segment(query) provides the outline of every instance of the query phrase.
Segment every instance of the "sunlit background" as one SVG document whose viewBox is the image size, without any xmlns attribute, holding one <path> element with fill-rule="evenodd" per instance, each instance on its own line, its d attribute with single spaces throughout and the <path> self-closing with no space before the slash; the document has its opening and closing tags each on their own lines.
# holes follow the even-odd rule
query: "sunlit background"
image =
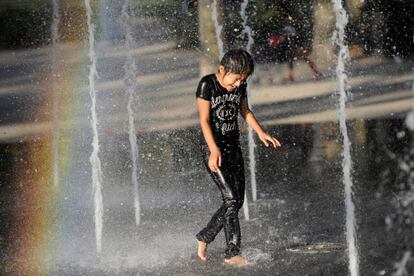
<svg viewBox="0 0 414 276">
<path fill-rule="evenodd" d="M 414 1 L 410 0 L 133 0 L 0 0 L 0 275 L 377 275 L 414 275 L 414 139 Z M 195 235 L 220 204 L 220 194 L 206 171 L 199 154 L 199 135 L 195 93 L 200 76 L 216 72 L 222 53 L 233 48 L 246 48 L 255 58 L 255 71 L 248 84 L 250 107 L 264 127 L 285 145 L 278 151 L 270 150 L 261 144 L 244 122 L 240 121 L 246 172 L 247 201 L 240 212 L 243 254 L 251 265 L 242 269 L 223 266 L 224 237 L 219 235 L 209 249 L 210 260 L 204 265 L 197 260 Z"/>
</svg>

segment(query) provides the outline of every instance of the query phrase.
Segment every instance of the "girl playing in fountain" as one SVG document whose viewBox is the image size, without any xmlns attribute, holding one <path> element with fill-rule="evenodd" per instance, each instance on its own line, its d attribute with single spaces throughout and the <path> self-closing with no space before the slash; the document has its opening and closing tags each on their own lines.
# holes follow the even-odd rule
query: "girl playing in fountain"
<svg viewBox="0 0 414 276">
<path fill-rule="evenodd" d="M 198 242 L 198 257 L 203 261 L 207 260 L 207 245 L 212 242 L 223 227 L 225 232 L 226 246 L 224 263 L 232 265 L 246 265 L 246 260 L 241 255 L 241 236 L 238 213 L 243 204 L 245 189 L 244 165 L 239 138 L 238 117 L 239 110 L 243 118 L 256 132 L 260 140 L 268 147 L 270 143 L 274 148 L 281 147 L 279 141 L 265 132 L 248 106 L 246 79 L 253 73 L 254 67 L 253 59 L 247 51 L 239 49 L 227 52 L 222 59 L 217 73 L 204 76 L 199 83 L 196 93 L 200 124 L 202 133 L 200 141 L 202 155 L 208 171 L 221 192 L 223 203 L 213 216 L 207 226 L 196 235 Z"/>
</svg>

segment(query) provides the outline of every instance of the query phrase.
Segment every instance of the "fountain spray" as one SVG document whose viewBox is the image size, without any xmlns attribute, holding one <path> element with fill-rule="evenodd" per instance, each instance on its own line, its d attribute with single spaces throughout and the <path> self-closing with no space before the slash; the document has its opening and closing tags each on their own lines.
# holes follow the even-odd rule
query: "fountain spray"
<svg viewBox="0 0 414 276">
<path fill-rule="evenodd" d="M 345 40 L 345 27 L 348 22 L 348 17 L 344 8 L 341 0 L 332 0 L 336 17 L 336 30 L 334 33 L 334 42 L 339 47 L 338 60 L 336 70 L 337 77 L 339 82 L 339 116 L 341 133 L 343 137 L 343 162 L 343 176 L 346 212 L 346 236 L 349 261 L 349 270 L 351 276 L 359 276 L 359 262 L 357 242 L 355 215 L 355 208 L 352 197 L 353 193 L 352 189 L 353 185 L 351 174 L 352 167 L 351 152 L 351 145 L 346 124 L 346 109 L 347 93 L 348 89 L 347 84 L 347 76 L 345 70 L 345 64 L 349 57 L 348 49 Z"/>
<path fill-rule="evenodd" d="M 97 76 L 96 60 L 97 61 L 95 50 L 95 26 L 92 20 L 93 11 L 90 4 L 90 0 L 85 0 L 86 11 L 89 41 L 89 58 L 90 62 L 89 75 L 89 92 L 91 99 L 91 125 L 93 133 L 93 139 L 92 146 L 93 150 L 90 156 L 90 161 L 92 168 L 92 189 L 94 201 L 94 209 L 95 231 L 97 253 L 101 252 L 103 220 L 103 203 L 101 187 L 102 179 L 102 175 L 101 162 L 99 156 L 99 139 L 97 127 L 98 123 L 97 119 L 96 104 L 96 98 L 95 79 Z"/>
<path fill-rule="evenodd" d="M 256 170 L 255 149 L 256 145 L 254 139 L 254 135 L 253 130 L 249 125 L 248 132 L 249 158 L 249 163 L 250 175 L 252 190 L 252 200 L 255 201 L 257 200 L 257 191 Z M 247 42 L 246 49 L 249 53 L 251 50 L 251 48 L 254 42 L 251 27 L 247 24 L 247 20 L 246 9 L 248 4 L 248 0 L 244 0 L 241 5 L 241 9 L 240 14 L 243 21 L 242 23 L 243 29 L 243 34 L 247 35 L 248 40 Z M 251 108 L 252 106 L 252 100 L 249 93 L 248 95 L 248 101 L 250 106 L 248 107 Z"/>
<path fill-rule="evenodd" d="M 219 50 L 219 57 L 220 61 L 221 59 L 224 55 L 224 49 L 223 42 L 221 38 L 221 36 L 222 26 L 219 24 L 218 19 L 217 4 L 217 0 L 214 0 L 212 6 L 212 19 L 214 23 L 216 34 L 218 50 Z M 243 209 L 244 213 L 244 217 L 247 221 L 249 220 L 248 199 L 246 194 L 245 192 L 244 199 Z"/>
<path fill-rule="evenodd" d="M 212 9 L 212 19 L 214 23 L 216 35 L 217 43 L 219 54 L 219 61 L 224 55 L 224 45 L 223 41 L 221 37 L 222 30 L 222 26 L 219 24 L 218 19 L 217 0 L 213 0 Z"/>
<path fill-rule="evenodd" d="M 125 34 L 125 42 L 126 60 L 124 65 L 125 75 L 124 79 L 126 86 L 126 91 L 129 97 L 127 106 L 129 125 L 129 140 L 131 149 L 132 169 L 132 175 L 131 175 L 134 191 L 134 197 L 135 219 L 136 225 L 139 225 L 140 221 L 140 207 L 138 183 L 138 172 L 137 168 L 138 150 L 135 126 L 134 121 L 134 111 L 132 105 L 134 101 L 134 96 L 136 85 L 136 75 L 137 69 L 135 59 L 132 55 L 132 49 L 134 42 L 132 35 L 132 32 L 129 20 L 130 18 L 128 11 L 129 5 L 129 0 L 125 0 L 122 9 L 122 14 L 121 18 L 122 24 Z"/>
<path fill-rule="evenodd" d="M 59 10 L 59 0 L 53 0 L 53 11 L 51 28 L 52 44 L 53 49 L 52 54 L 53 86 L 52 84 L 53 90 L 53 140 L 52 144 L 53 164 L 53 182 L 55 187 L 59 186 L 58 185 L 59 179 L 59 143 L 60 137 L 59 132 L 58 99 L 58 84 L 57 86 L 58 71 L 59 49 L 58 51 L 59 35 L 59 25 L 61 20 Z"/>
</svg>

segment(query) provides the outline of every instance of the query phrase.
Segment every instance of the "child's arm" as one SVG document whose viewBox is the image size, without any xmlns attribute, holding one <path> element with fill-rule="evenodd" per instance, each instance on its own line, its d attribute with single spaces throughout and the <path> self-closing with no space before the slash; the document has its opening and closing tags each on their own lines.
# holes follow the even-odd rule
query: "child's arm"
<svg viewBox="0 0 414 276">
<path fill-rule="evenodd" d="M 202 132 L 205 140 L 209 148 L 210 152 L 209 160 L 208 161 L 208 165 L 211 171 L 216 172 L 221 165 L 222 160 L 221 153 L 214 139 L 214 138 L 210 123 L 210 101 L 205 100 L 201 98 L 197 98 L 197 102 L 199 114 L 199 119 L 201 127 Z"/>
<path fill-rule="evenodd" d="M 274 148 L 280 147 L 281 143 L 275 138 L 266 133 L 263 128 L 257 120 L 254 115 L 252 111 L 249 109 L 247 97 L 243 97 L 241 101 L 240 112 L 242 116 L 249 125 L 250 126 L 255 130 L 258 135 L 260 140 L 267 146 L 269 146 L 269 142 L 271 142 Z"/>
</svg>

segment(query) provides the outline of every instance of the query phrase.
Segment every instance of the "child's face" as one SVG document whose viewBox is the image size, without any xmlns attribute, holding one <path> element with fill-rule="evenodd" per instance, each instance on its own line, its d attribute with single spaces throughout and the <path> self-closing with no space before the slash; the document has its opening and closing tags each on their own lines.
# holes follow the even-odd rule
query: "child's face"
<svg viewBox="0 0 414 276">
<path fill-rule="evenodd" d="M 231 91 L 232 91 L 237 88 L 246 81 L 248 75 L 244 74 L 237 74 L 229 72 L 225 72 L 223 66 L 220 66 L 219 71 L 220 80 L 221 84 L 226 90 Z"/>
</svg>

